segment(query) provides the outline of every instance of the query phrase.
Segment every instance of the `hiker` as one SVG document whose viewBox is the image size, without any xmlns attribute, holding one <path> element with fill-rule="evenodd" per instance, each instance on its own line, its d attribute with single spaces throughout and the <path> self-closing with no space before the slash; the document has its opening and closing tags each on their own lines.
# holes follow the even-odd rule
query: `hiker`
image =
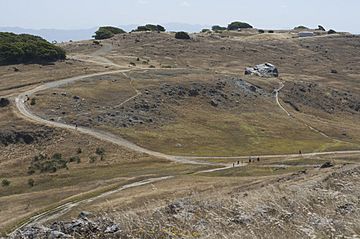
<svg viewBox="0 0 360 239">
<path fill-rule="evenodd" d="M 240 161 L 237 161 L 238 166 L 240 163 Z"/>
<path fill-rule="evenodd" d="M 300 149 L 299 151 L 299 155 L 302 155 L 302 151 Z"/>
<path fill-rule="evenodd" d="M 75 125 L 75 130 L 77 130 L 78 126 L 76 122 Z"/>
<path fill-rule="evenodd" d="M 233 163 L 233 167 L 235 167 L 235 163 Z"/>
<path fill-rule="evenodd" d="M 260 161 L 260 157 L 257 157 L 257 161 L 259 162 Z"/>
<path fill-rule="evenodd" d="M 251 156 L 249 159 L 249 163 L 251 163 L 252 159 L 251 161 Z"/>
</svg>

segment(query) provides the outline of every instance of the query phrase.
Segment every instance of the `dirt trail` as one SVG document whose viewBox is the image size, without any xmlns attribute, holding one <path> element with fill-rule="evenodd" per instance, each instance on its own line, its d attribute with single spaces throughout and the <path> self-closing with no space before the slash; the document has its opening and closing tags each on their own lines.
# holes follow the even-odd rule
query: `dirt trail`
<svg viewBox="0 0 360 239">
<path fill-rule="evenodd" d="M 275 89 L 274 91 L 277 105 L 290 117 L 299 121 L 308 128 L 312 131 L 321 135 L 326 138 L 341 142 L 348 142 L 346 141 L 337 139 L 330 136 L 319 130 L 315 128 L 309 124 L 303 121 L 298 119 L 287 111 L 280 102 L 279 95 L 280 92 L 284 87 L 285 86 L 283 82 L 281 80 L 280 83 L 279 88 Z"/>
<path fill-rule="evenodd" d="M 40 225 L 45 223 L 51 220 L 56 219 L 60 217 L 81 204 L 90 203 L 101 198 L 117 193 L 127 189 L 142 186 L 161 181 L 168 179 L 173 178 L 173 176 L 165 176 L 167 177 L 152 178 L 132 183 L 130 183 L 113 190 L 105 192 L 99 195 L 95 196 L 91 198 L 85 199 L 79 201 L 69 202 L 61 205 L 57 207 L 34 216 L 30 218 L 24 223 L 18 227 L 15 231 L 8 236 L 14 235 L 15 232 L 29 226 Z"/>
</svg>

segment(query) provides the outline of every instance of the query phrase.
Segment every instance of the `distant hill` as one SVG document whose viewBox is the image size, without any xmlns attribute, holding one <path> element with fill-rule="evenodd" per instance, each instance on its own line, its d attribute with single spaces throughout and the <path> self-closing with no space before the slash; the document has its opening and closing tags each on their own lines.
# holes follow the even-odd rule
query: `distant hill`
<svg viewBox="0 0 360 239">
<path fill-rule="evenodd" d="M 0 32 L 12 32 L 18 34 L 25 33 L 40 36 L 45 39 L 51 42 L 55 40 L 59 42 L 68 41 L 73 40 L 74 41 L 91 39 L 98 27 L 91 28 L 87 29 L 76 29 L 72 30 L 60 29 L 29 29 L 18 27 L 0 27 Z M 201 29 L 205 28 L 209 28 L 209 26 L 192 24 L 176 23 L 169 23 L 165 24 L 161 24 L 169 31 L 178 31 L 197 32 L 201 31 Z M 130 25 L 120 25 L 119 27 L 127 31 L 130 31 L 137 28 L 138 24 L 132 24 Z"/>
<path fill-rule="evenodd" d="M 73 41 L 80 40 L 90 39 L 91 37 L 97 29 L 96 27 L 88 29 L 71 30 L 51 29 L 28 29 L 17 27 L 0 27 L 0 32 L 12 32 L 18 34 L 24 33 L 34 35 L 40 36 L 47 40 L 51 42 L 55 40 L 59 42 L 66 41 L 75 40 Z"/>
</svg>

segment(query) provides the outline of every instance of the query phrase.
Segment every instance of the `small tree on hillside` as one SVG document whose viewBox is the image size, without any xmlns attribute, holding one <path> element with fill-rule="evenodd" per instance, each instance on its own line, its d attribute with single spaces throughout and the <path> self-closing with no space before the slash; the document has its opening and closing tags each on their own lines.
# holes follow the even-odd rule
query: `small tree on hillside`
<svg viewBox="0 0 360 239">
<path fill-rule="evenodd" d="M 212 25 L 212 30 L 215 31 L 221 31 L 228 30 L 226 29 L 228 28 L 224 27 L 218 25 L 214 25 L 213 27 Z"/>
<path fill-rule="evenodd" d="M 252 28 L 254 27 L 249 24 L 244 22 L 240 22 L 236 21 L 237 22 L 233 22 L 229 24 L 227 29 L 229 30 L 233 30 L 246 29 Z"/>
<path fill-rule="evenodd" d="M 301 25 L 296 27 L 295 26 L 294 30 L 308 30 L 309 28 L 305 26 Z"/>
<path fill-rule="evenodd" d="M 161 32 L 165 32 L 166 30 L 163 26 L 159 25 L 147 24 L 144 26 L 138 26 L 137 29 L 133 30 L 133 32 L 150 31 Z"/>
<path fill-rule="evenodd" d="M 187 40 L 191 39 L 188 33 L 181 31 L 182 32 L 178 32 L 175 34 L 175 38 L 178 39 Z"/>
<path fill-rule="evenodd" d="M 124 30 L 116 27 L 108 26 L 103 26 L 105 27 L 101 27 L 96 31 L 94 36 L 93 37 L 97 40 L 107 39 L 112 37 L 117 34 L 121 34 L 126 33 Z"/>
</svg>

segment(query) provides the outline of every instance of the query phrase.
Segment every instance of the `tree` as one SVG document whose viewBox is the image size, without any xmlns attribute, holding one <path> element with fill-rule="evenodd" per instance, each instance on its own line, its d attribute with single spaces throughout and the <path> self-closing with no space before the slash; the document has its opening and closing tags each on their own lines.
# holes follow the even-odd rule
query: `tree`
<svg viewBox="0 0 360 239">
<path fill-rule="evenodd" d="M 308 30 L 309 28 L 305 26 L 301 25 L 296 27 L 295 26 L 294 30 Z"/>
<path fill-rule="evenodd" d="M 218 25 L 214 25 L 213 27 L 212 25 L 212 30 L 215 31 L 221 31 L 228 30 L 226 29 L 228 28 L 224 27 Z"/>
<path fill-rule="evenodd" d="M 138 26 L 137 29 L 133 30 L 133 32 L 149 31 L 164 32 L 167 30 L 162 26 L 160 25 L 147 24 L 143 26 Z"/>
<path fill-rule="evenodd" d="M 100 40 L 107 39 L 113 37 L 113 36 L 118 34 L 122 34 L 126 33 L 123 29 L 115 27 L 109 26 L 105 26 L 101 27 L 96 31 L 94 36 L 93 36 L 96 40 Z"/>
<path fill-rule="evenodd" d="M 42 63 L 53 62 L 59 60 L 63 60 L 66 58 L 66 54 L 64 50 L 57 46 L 48 42 L 40 37 L 27 34 L 18 34 L 3 32 L 0 35 L 0 65 L 16 64 L 25 63 Z"/>
<path fill-rule="evenodd" d="M 322 31 L 326 31 L 326 30 L 323 26 L 319 25 L 318 26 L 318 30 Z"/>
<path fill-rule="evenodd" d="M 227 29 L 230 30 L 234 30 L 245 29 L 254 28 L 249 24 L 244 22 L 240 22 L 236 21 L 237 22 L 233 22 L 228 25 Z"/>
<path fill-rule="evenodd" d="M 175 34 L 175 38 L 178 39 L 187 40 L 191 39 L 188 33 L 181 31 L 182 32 L 178 32 Z"/>
</svg>

